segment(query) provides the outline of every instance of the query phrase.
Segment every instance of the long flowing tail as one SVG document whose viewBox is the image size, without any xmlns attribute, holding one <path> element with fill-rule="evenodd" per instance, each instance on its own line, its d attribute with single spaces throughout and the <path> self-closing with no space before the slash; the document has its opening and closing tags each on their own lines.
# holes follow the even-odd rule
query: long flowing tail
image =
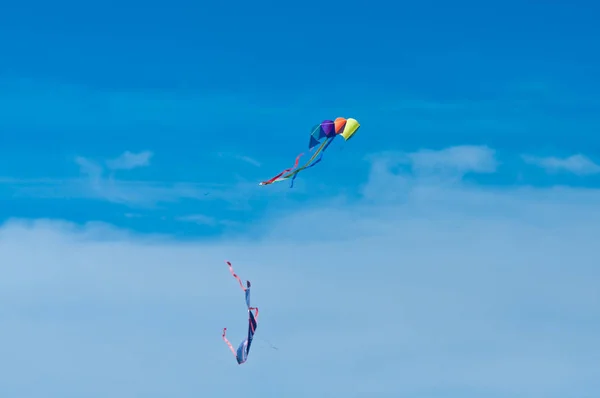
<svg viewBox="0 0 600 398">
<path fill-rule="evenodd" d="M 225 328 L 223 329 L 222 338 L 227 345 L 234 356 L 237 360 L 237 355 L 235 349 L 226 337 L 226 332 L 227 328 Z"/>
<path fill-rule="evenodd" d="M 230 272 L 235 279 L 239 282 L 240 286 L 243 291 L 246 291 L 246 286 L 245 288 L 241 280 L 238 275 L 234 272 L 232 265 L 229 261 L 224 261 L 228 264 Z"/>
<path fill-rule="evenodd" d="M 290 178 L 291 176 L 290 188 L 292 188 L 295 180 L 298 176 L 299 172 L 310 168 L 322 161 L 323 155 L 324 153 L 335 137 L 327 138 L 317 150 L 313 156 L 309 160 L 305 165 L 297 169 L 284 178 Z"/>
<path fill-rule="evenodd" d="M 259 185 L 267 185 L 271 184 L 277 180 L 283 175 L 293 170 L 298 166 L 301 156 L 303 156 L 303 152 L 301 154 L 297 156 L 294 166 L 291 168 L 286 169 L 274 177 L 268 180 L 259 183 Z"/>
<path fill-rule="evenodd" d="M 247 308 L 251 311 L 254 310 L 254 318 L 257 323 L 258 323 L 259 310 L 258 307 L 251 307 Z"/>
</svg>

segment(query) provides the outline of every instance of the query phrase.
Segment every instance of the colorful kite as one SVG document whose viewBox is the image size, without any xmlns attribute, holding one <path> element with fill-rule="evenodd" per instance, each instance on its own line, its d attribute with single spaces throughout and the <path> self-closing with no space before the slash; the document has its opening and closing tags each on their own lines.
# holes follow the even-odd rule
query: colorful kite
<svg viewBox="0 0 600 398">
<path fill-rule="evenodd" d="M 326 120 L 314 127 L 310 135 L 309 142 L 309 151 L 321 144 L 306 164 L 297 169 L 300 158 L 304 154 L 302 153 L 298 156 L 293 167 L 285 170 L 269 180 L 261 182 L 259 185 L 268 185 L 275 182 L 287 180 L 291 178 L 291 184 L 293 187 L 293 182 L 299 172 L 313 166 L 321 161 L 324 152 L 334 139 L 339 135 L 343 137 L 346 141 L 350 139 L 360 127 L 358 121 L 352 118 L 346 119 L 338 116 L 334 121 Z M 325 139 L 321 142 L 324 137 Z"/>
<path fill-rule="evenodd" d="M 258 317 L 258 308 L 250 306 L 250 289 L 251 285 L 250 281 L 246 281 L 246 286 L 245 288 L 240 278 L 235 273 L 230 262 L 226 261 L 233 276 L 239 282 L 240 286 L 245 293 L 246 304 L 248 308 L 249 322 L 247 338 L 241 342 L 237 350 L 236 351 L 226 337 L 226 332 L 227 328 L 223 329 L 222 337 L 225 342 L 237 360 L 238 364 L 243 364 L 247 359 L 252 341 L 256 330 Z"/>
</svg>

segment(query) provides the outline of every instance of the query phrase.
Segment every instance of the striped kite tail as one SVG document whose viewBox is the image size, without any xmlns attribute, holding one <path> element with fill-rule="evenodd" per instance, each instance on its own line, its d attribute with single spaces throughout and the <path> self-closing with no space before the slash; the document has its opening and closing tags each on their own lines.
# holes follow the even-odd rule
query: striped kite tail
<svg viewBox="0 0 600 398">
<path fill-rule="evenodd" d="M 243 284 L 241 280 L 238 275 L 234 272 L 231 262 L 227 261 L 225 261 L 228 265 L 230 272 L 235 279 L 239 282 L 240 286 L 243 291 L 246 291 L 246 289 Z"/>
<path fill-rule="evenodd" d="M 227 345 L 234 356 L 237 360 L 237 355 L 235 349 L 226 337 L 226 332 L 227 328 L 225 328 L 223 329 L 222 338 Z"/>
</svg>

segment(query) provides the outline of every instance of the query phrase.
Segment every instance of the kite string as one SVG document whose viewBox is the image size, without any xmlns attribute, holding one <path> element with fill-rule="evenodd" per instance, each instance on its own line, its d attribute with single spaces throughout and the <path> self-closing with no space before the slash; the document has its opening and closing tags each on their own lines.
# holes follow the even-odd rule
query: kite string
<svg viewBox="0 0 600 398">
<path fill-rule="evenodd" d="M 266 343 L 273 349 L 278 350 L 278 348 L 274 346 L 271 342 L 263 338 L 259 337 L 258 338 L 258 339 Z M 248 309 L 253 310 L 255 310 L 255 318 L 257 323 L 258 323 L 258 319 L 259 313 L 258 307 L 251 307 Z"/>
<path fill-rule="evenodd" d="M 258 338 L 258 339 L 270 346 L 272 349 L 277 350 L 279 349 L 275 346 L 269 341 L 263 338 L 259 337 Z"/>
</svg>

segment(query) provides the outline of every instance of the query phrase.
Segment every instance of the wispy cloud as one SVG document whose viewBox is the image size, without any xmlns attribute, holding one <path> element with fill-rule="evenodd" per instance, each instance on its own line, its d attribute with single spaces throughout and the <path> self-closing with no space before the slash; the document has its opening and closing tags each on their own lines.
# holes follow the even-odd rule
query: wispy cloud
<svg viewBox="0 0 600 398">
<path fill-rule="evenodd" d="M 240 224 L 236 222 L 231 220 L 224 219 L 220 219 L 202 214 L 192 214 L 190 215 L 182 216 L 175 218 L 179 221 L 209 226 L 221 226 L 234 227 Z"/>
<path fill-rule="evenodd" d="M 217 156 L 224 158 L 228 158 L 238 160 L 247 163 L 256 167 L 260 167 L 261 163 L 255 159 L 251 157 L 243 155 L 232 153 L 219 152 Z"/>
<path fill-rule="evenodd" d="M 13 186 L 15 190 L 15 196 L 27 196 L 53 198 L 80 198 L 102 200 L 135 207 L 153 207 L 160 203 L 179 201 L 183 199 L 204 200 L 231 200 L 240 198 L 233 195 L 224 184 L 219 184 L 188 182 L 171 182 L 146 180 L 140 181 L 117 178 L 111 173 L 117 170 L 127 170 L 148 165 L 151 153 L 147 152 L 138 153 L 126 152 L 119 157 L 108 160 L 94 160 L 81 156 L 75 157 L 74 162 L 79 168 L 81 176 L 77 178 L 55 179 L 42 178 L 36 179 L 24 179 L 4 178 L 0 179 L 1 183 Z M 235 186 L 239 191 L 243 191 L 244 186 Z"/>
<path fill-rule="evenodd" d="M 407 154 L 413 169 L 417 172 L 455 172 L 461 174 L 472 172 L 477 173 L 492 173 L 496 171 L 498 163 L 495 157 L 495 151 L 487 146 L 474 146 L 465 145 L 451 147 L 440 150 L 428 150 L 426 149 Z"/>
<path fill-rule="evenodd" d="M 218 223 L 216 219 L 213 217 L 208 216 L 201 214 L 196 214 L 192 215 L 189 215 L 176 218 L 180 221 L 189 222 L 204 225 L 214 226 Z"/>
<path fill-rule="evenodd" d="M 175 182 L 144 180 L 127 180 L 127 173 L 116 177 L 104 159 L 94 160 L 80 156 L 74 159 L 81 172 L 81 177 L 70 179 L 36 179 L 28 180 L 0 179 L 1 184 L 14 187 L 13 196 L 25 196 L 63 198 L 82 198 L 100 200 L 142 209 L 167 209 L 169 205 L 178 202 L 183 204 L 187 201 L 221 201 L 227 218 L 234 220 L 236 212 L 251 211 L 255 214 L 274 211 L 261 206 L 264 200 L 271 200 L 277 197 L 278 203 L 277 209 L 288 209 L 292 203 L 297 204 L 306 199 L 306 192 L 300 184 L 292 190 L 285 184 L 264 188 L 257 185 L 256 181 L 240 178 L 230 183 L 215 184 L 191 182 Z M 444 194 L 440 187 L 450 187 L 461 183 L 468 176 L 471 181 L 479 179 L 478 174 L 496 173 L 501 160 L 495 150 L 486 146 L 461 145 L 437 150 L 423 149 L 412 152 L 398 152 L 390 151 L 373 154 L 367 157 L 370 164 L 369 182 L 361 187 L 360 192 L 350 192 L 341 188 L 323 189 L 319 198 L 326 201 L 341 200 L 343 191 L 353 197 L 342 199 L 351 202 L 359 196 L 371 202 L 390 202 L 408 200 L 415 195 L 437 198 Z M 185 222 L 202 223 L 206 225 L 227 225 L 231 221 L 213 220 L 209 219 L 205 209 L 189 208 L 168 210 L 167 218 Z M 111 160 L 119 159 L 118 166 L 125 167 L 122 159 L 135 159 L 126 164 L 131 167 L 144 164 L 146 157 L 130 152 L 124 152 L 134 156 L 122 155 Z M 519 170 L 519 174 L 525 174 L 521 181 L 530 184 L 525 170 Z M 358 179 L 352 183 L 356 187 L 362 184 Z M 321 203 L 315 197 L 308 203 Z M 314 188 L 317 180 L 311 180 Z"/>
<path fill-rule="evenodd" d="M 365 197 L 378 200 L 386 198 L 390 200 L 396 200 L 406 195 L 407 189 L 417 183 L 421 184 L 429 180 L 434 180 L 438 182 L 451 183 L 459 181 L 468 173 L 492 173 L 496 171 L 498 164 L 494 150 L 486 146 L 465 146 L 452 147 L 440 150 L 431 150 L 425 149 L 410 153 L 402 152 L 385 152 L 372 155 L 368 157 L 371 163 L 371 169 L 369 179 L 369 183 L 364 186 L 362 192 Z M 418 177 L 417 181 L 412 177 Z"/>
<path fill-rule="evenodd" d="M 580 175 L 588 175 L 600 173 L 600 166 L 587 157 L 581 154 L 575 154 L 565 158 L 555 157 L 541 157 L 529 155 L 523 155 L 522 157 L 525 162 L 539 167 L 553 173 L 562 171 Z"/>
<path fill-rule="evenodd" d="M 88 176 L 93 179 L 101 178 L 104 172 L 103 168 L 97 163 L 87 158 L 81 156 L 77 156 L 74 160 L 79 167 L 81 173 Z"/>
<path fill-rule="evenodd" d="M 74 160 L 80 167 L 81 171 L 87 178 L 87 186 L 81 187 L 91 196 L 117 203 L 147 206 L 152 206 L 160 202 L 169 202 L 187 198 L 199 199 L 205 197 L 207 192 L 196 184 L 178 183 L 169 184 L 160 182 L 142 181 L 119 180 L 111 176 L 104 176 L 105 170 L 100 163 L 80 156 Z M 151 152 L 143 152 L 137 155 L 128 151 L 116 158 L 105 162 L 108 168 L 114 170 L 120 169 L 129 170 L 133 168 L 147 165 L 151 156 Z"/>
<path fill-rule="evenodd" d="M 143 167 L 148 166 L 153 155 L 152 151 L 144 151 L 137 153 L 133 153 L 129 151 L 123 152 L 123 154 L 116 158 L 107 160 L 106 163 L 107 167 L 112 170 L 130 170 L 139 167 Z"/>
<path fill-rule="evenodd" d="M 23 179 L 7 177 L 0 177 L 0 183 L 13 198 L 24 197 L 64 199 L 83 199 L 100 200 L 132 207 L 149 209 L 187 200 L 200 201 L 219 201 L 231 211 L 250 210 L 249 202 L 257 198 L 269 196 L 278 196 L 284 201 L 289 189 L 277 189 L 265 190 L 258 186 L 257 182 L 238 176 L 231 181 L 214 183 L 210 182 L 165 181 L 157 180 L 139 180 L 127 179 L 127 172 L 117 176 L 115 171 L 121 170 L 126 172 L 136 167 L 148 166 L 151 156 L 151 152 L 134 153 L 127 151 L 120 156 L 110 159 L 93 159 L 77 155 L 73 160 L 79 169 L 80 176 L 73 178 L 39 178 Z M 219 221 L 218 225 L 226 225 L 228 221 Z"/>
</svg>

